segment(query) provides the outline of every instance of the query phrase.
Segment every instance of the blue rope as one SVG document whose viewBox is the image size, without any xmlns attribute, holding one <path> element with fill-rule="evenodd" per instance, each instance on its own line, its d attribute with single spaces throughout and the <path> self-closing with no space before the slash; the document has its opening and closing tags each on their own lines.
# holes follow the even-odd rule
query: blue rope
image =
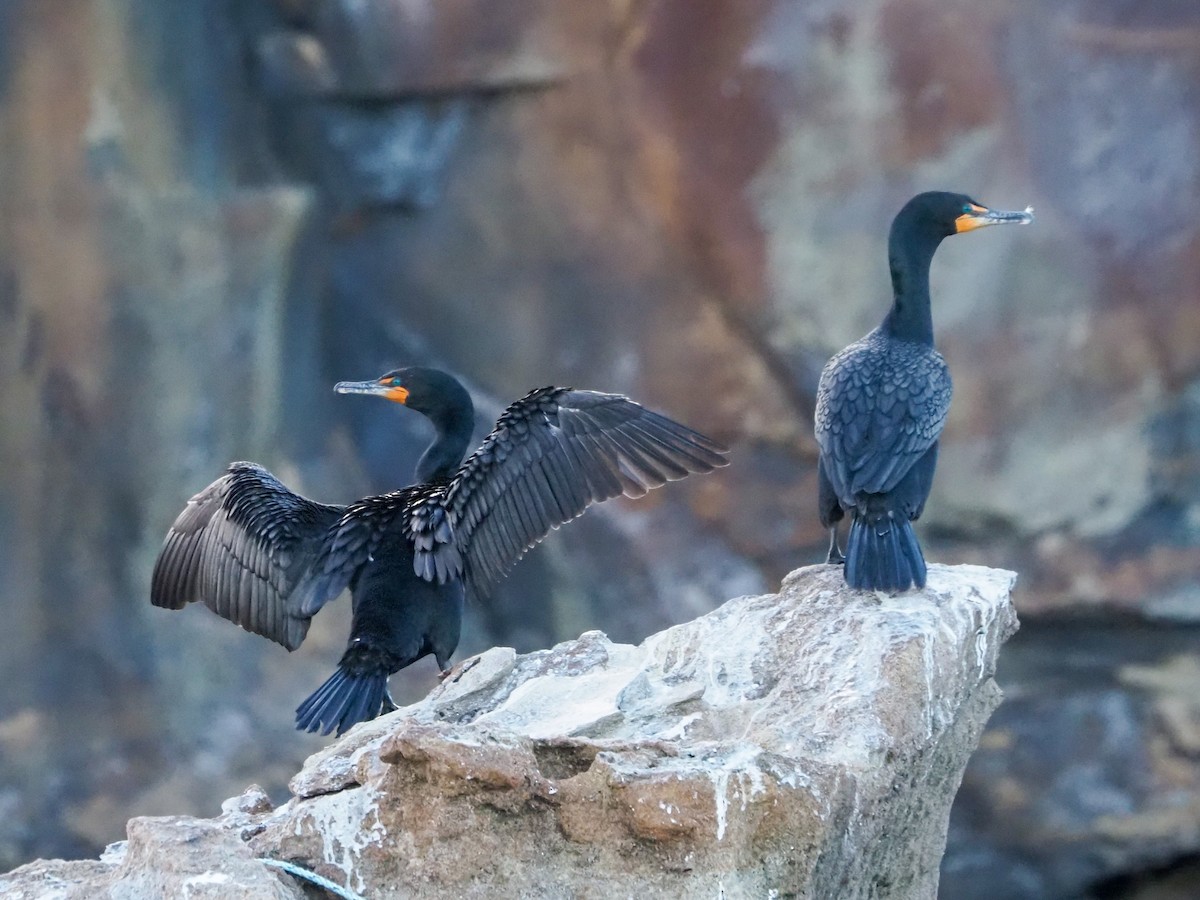
<svg viewBox="0 0 1200 900">
<path fill-rule="evenodd" d="M 257 858 L 259 862 L 270 867 L 278 868 L 294 876 L 308 881 L 346 900 L 366 900 L 361 895 L 330 880 L 312 871 L 286 861 L 269 858 Z"/>
</svg>

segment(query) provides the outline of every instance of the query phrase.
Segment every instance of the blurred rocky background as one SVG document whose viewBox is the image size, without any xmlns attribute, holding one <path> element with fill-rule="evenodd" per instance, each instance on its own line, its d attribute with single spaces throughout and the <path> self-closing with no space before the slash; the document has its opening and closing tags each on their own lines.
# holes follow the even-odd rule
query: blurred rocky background
<svg viewBox="0 0 1200 900">
<path fill-rule="evenodd" d="M 941 889 L 947 898 L 1188 898 L 1200 891 L 1200 103 L 1200 7 L 1184 0 L 1056 0 L 1046 3 L 909 0 L 3 0 L 0 4 L 0 766 L 0 870 L 37 856 L 93 856 L 134 814 L 216 813 L 220 800 L 256 780 L 274 792 L 324 740 L 292 732 L 292 709 L 332 668 L 345 638 L 349 611 L 332 609 L 293 656 L 198 609 L 176 614 L 149 608 L 147 578 L 162 534 L 185 500 L 236 458 L 256 459 L 314 498 L 341 502 L 404 484 L 427 435 L 419 417 L 329 389 L 403 363 L 435 363 L 462 374 L 480 400 L 480 435 L 506 402 L 546 382 L 625 392 L 733 445 L 736 465 L 637 503 L 598 508 L 533 552 L 489 606 L 472 609 L 458 657 L 501 643 L 529 651 L 593 627 L 630 642 L 737 594 L 773 590 L 787 570 L 823 558 L 825 537 L 816 520 L 812 396 L 826 357 L 879 322 L 889 298 L 884 238 L 892 214 L 915 191 L 950 187 L 1000 207 L 1036 206 L 1038 224 L 947 241 L 933 265 L 936 331 L 957 389 L 923 533 L 930 558 L 1016 568 L 1023 629 L 1002 654 L 999 680 L 1008 693 L 968 771 L 954 812 Z M 394 679 L 397 699 L 420 697 L 436 680 L 431 660 Z"/>
</svg>

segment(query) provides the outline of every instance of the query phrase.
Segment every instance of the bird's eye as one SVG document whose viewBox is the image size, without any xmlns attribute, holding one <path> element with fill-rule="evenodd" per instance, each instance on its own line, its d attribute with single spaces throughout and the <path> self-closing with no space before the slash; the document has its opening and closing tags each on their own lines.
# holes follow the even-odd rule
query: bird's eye
<svg viewBox="0 0 1200 900">
<path fill-rule="evenodd" d="M 962 209 L 963 214 L 969 214 L 973 212 L 973 208 L 971 204 L 965 204 Z"/>
</svg>

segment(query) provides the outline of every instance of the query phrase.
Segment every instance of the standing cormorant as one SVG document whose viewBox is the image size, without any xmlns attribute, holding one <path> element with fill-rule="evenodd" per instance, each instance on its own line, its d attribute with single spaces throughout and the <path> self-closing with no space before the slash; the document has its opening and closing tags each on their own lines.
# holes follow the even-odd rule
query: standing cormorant
<svg viewBox="0 0 1200 900">
<path fill-rule="evenodd" d="M 346 507 L 316 503 L 290 491 L 263 467 L 242 461 L 189 501 L 168 532 L 153 573 L 151 601 L 156 606 L 178 609 L 195 600 L 246 629 L 295 650 L 304 639 L 312 616 L 349 586 L 354 602 L 349 644 L 334 674 L 297 708 L 297 728 L 329 734 L 395 708 L 386 689 L 388 676 L 430 653 L 444 672 L 459 640 L 464 596 L 484 597 L 528 549 L 592 504 L 622 494 L 635 498 L 664 483 L 728 464 L 723 449 L 704 436 L 619 395 L 550 387 L 535 390 L 508 407 L 480 447 L 463 462 L 475 426 L 471 396 L 454 377 L 432 368 L 412 367 L 390 371 L 375 381 L 338 383 L 335 391 L 383 396 L 426 415 L 437 435 L 416 466 L 416 483 L 400 490 L 361 500 Z"/>
<path fill-rule="evenodd" d="M 926 565 L 911 523 L 919 517 L 931 487 L 941 433 L 951 400 L 951 379 L 945 361 L 934 347 L 928 273 L 934 252 L 945 237 L 989 225 L 1032 222 L 1032 210 L 1009 212 L 990 210 L 963 194 L 927 191 L 910 199 L 894 218 L 889 235 L 889 260 L 894 297 L 891 309 L 880 326 L 833 357 L 824 368 L 818 386 L 814 431 L 820 448 L 818 468 L 819 519 L 830 531 L 829 563 L 845 562 L 845 579 L 852 588 L 896 592 L 926 585 Z M 847 511 L 852 515 L 845 558 L 837 544 L 837 525 Z"/>
</svg>

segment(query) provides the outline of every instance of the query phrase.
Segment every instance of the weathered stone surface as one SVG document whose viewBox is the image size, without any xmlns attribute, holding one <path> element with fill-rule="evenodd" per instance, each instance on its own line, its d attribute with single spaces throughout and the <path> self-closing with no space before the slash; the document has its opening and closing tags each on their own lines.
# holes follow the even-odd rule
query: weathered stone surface
<svg viewBox="0 0 1200 900">
<path fill-rule="evenodd" d="M 566 68 L 554 55 L 561 46 L 556 20 L 562 18 L 559 5 L 541 0 L 507 0 L 499 5 L 481 0 L 447 0 L 434 5 L 416 4 L 395 0 L 376 0 L 368 3 L 327 2 L 303 19 L 303 26 L 271 31 L 259 41 L 258 51 L 271 87 L 303 96 L 338 96 L 356 99 L 401 99 L 416 96 L 491 92 L 547 85 L 565 76 Z"/>
<path fill-rule="evenodd" d="M 628 642 L 708 610 L 722 597 L 767 590 L 800 561 L 821 559 L 825 536 L 814 514 L 811 391 L 828 354 L 878 322 L 888 291 L 883 241 L 889 216 L 914 190 L 958 186 L 991 203 L 1035 204 L 1039 227 L 947 241 L 934 265 L 935 322 L 957 393 L 922 536 L 931 557 L 1022 570 L 1022 612 L 1123 613 L 1194 627 L 1200 607 L 1200 241 L 1196 227 L 1200 6 L 1174 0 L 986 4 L 973 0 L 592 1 L 268 0 L 79 0 L 73 3 L 9 0 L 0 11 L 0 468 L 0 593 L 9 600 L 0 658 L 0 869 L 39 855 L 88 855 L 115 838 L 129 815 L 175 811 L 212 815 L 212 799 L 255 776 L 276 792 L 318 740 L 291 732 L 291 709 L 328 674 L 343 646 L 346 611 L 332 607 L 294 657 L 198 615 L 166 620 L 145 606 L 149 559 L 179 504 L 234 456 L 253 455 L 317 498 L 341 502 L 403 482 L 425 437 L 418 424 L 362 406 L 332 406 L 328 384 L 405 361 L 447 365 L 470 378 L 484 416 L 535 385 L 553 381 L 629 392 L 735 445 L 735 466 L 636 508 L 603 508 L 554 536 L 467 625 L 462 654 L 500 642 L 531 650 L 594 627 Z M 1096 803 L 1087 763 L 1059 774 L 1023 764 L 1013 743 L 1005 766 L 1028 796 L 1058 796 L 1071 809 Z M 247 323 L 258 308 L 282 314 L 276 354 Z M 397 696 L 419 697 L 436 675 L 421 665 L 394 680 Z M 297 191 L 281 182 L 306 182 L 320 201 L 299 233 Z M 1116 692 L 1136 706 L 1139 689 L 1118 680 Z M 1142 859 L 1137 836 L 1117 860 Z"/>
<path fill-rule="evenodd" d="M 188 817 L 132 818 L 128 824 L 128 841 L 110 847 L 99 861 L 38 860 L 0 877 L 0 895 L 9 900 L 92 900 L 105 897 L 114 900 L 151 900 L 155 898 L 211 898 L 215 900 L 236 897 L 246 900 L 301 900 L 305 895 L 301 890 L 253 858 L 249 847 L 228 820 L 199 820 Z"/>
<path fill-rule="evenodd" d="M 498 648 L 466 662 L 422 702 L 365 725 L 311 758 L 292 784 L 296 796 L 274 812 L 257 788 L 229 802 L 221 820 L 135 819 L 119 866 L 104 877 L 134 899 L 178 883 L 262 877 L 248 854 L 294 861 L 371 898 L 513 896 L 547 898 L 631 895 L 756 897 L 929 898 L 936 890 L 949 810 L 965 764 L 1000 694 L 992 679 L 999 648 L 1017 627 L 1009 596 L 1013 573 L 974 567 L 934 567 L 927 590 L 892 598 L 848 591 L 837 567 L 810 567 L 789 575 L 780 594 L 734 599 L 706 616 L 655 635 L 637 646 L 612 643 L 599 631 L 527 656 Z M 22 890 L 44 871 L 35 867 L 9 875 L 9 889 Z M 225 864 L 212 863 L 206 847 L 234 845 Z M 94 863 L 79 863 L 76 878 L 94 875 Z"/>
<path fill-rule="evenodd" d="M 985 883 L 993 900 L 1056 900 L 1069 896 L 1132 897 L 1136 872 L 1148 877 L 1200 853 L 1200 631 L 1149 625 L 1126 621 L 1119 630 L 1098 625 L 1028 623 L 1006 649 L 997 676 L 1007 693 L 969 765 L 953 811 L 941 885 L 947 898 L 969 896 Z M 1069 652 L 1063 652 L 1064 632 L 1071 634 Z"/>
</svg>

